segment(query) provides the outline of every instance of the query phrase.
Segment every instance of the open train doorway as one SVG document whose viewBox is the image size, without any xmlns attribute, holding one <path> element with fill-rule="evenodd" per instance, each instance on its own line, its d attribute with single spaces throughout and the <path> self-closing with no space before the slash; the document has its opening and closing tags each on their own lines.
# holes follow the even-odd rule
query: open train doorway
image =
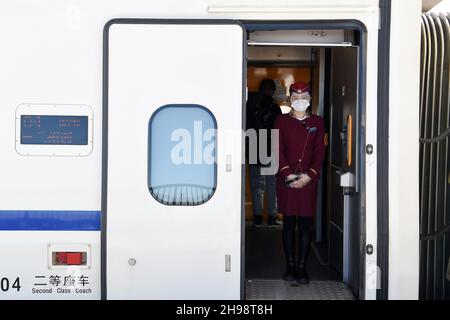
<svg viewBox="0 0 450 320">
<path fill-rule="evenodd" d="M 273 80 L 276 86 L 273 98 L 283 114 L 290 114 L 289 88 L 291 84 L 298 82 L 310 83 L 312 89 L 311 112 L 324 118 L 326 155 L 322 168 L 318 185 L 317 207 L 313 222 L 313 237 L 306 267 L 310 280 L 309 284 L 303 285 L 295 281 L 284 281 L 283 277 L 287 263 L 283 248 L 283 213 L 276 211 L 277 223 L 273 223 L 273 197 L 266 178 L 265 185 L 257 187 L 254 182 L 254 166 L 246 164 L 245 203 L 245 282 L 247 299 L 348 299 L 363 298 L 364 290 L 363 218 L 362 193 L 361 182 L 362 177 L 360 148 L 363 137 L 360 97 L 361 65 L 360 59 L 361 33 L 355 30 L 248 30 L 247 71 L 248 100 L 257 99 L 261 82 L 266 79 Z M 263 220 L 257 222 L 256 212 L 261 210 L 262 206 Z M 263 193 L 262 199 L 256 196 Z"/>
</svg>

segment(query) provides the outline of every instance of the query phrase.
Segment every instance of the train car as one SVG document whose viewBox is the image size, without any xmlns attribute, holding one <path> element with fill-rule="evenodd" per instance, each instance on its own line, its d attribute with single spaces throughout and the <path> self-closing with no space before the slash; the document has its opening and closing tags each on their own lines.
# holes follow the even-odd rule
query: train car
<svg viewBox="0 0 450 320">
<path fill-rule="evenodd" d="M 421 1 L 415 0 L 291 0 L 280 2 L 267 0 L 197 1 L 163 0 L 4 0 L 0 2 L 0 157 L 0 299 L 246 299 L 274 297 L 284 281 L 249 275 L 249 267 L 271 268 L 266 248 L 251 243 L 251 229 L 245 227 L 249 210 L 246 166 L 244 162 L 245 146 L 242 138 L 247 97 L 255 90 L 255 84 L 264 77 L 276 78 L 280 103 L 285 101 L 288 86 L 299 79 L 313 84 L 313 111 L 324 117 L 328 136 L 327 158 L 323 167 L 315 226 L 316 243 L 323 244 L 325 255 L 317 244 L 318 267 L 333 269 L 334 274 L 311 282 L 310 288 L 317 288 L 324 297 L 339 298 L 340 288 L 352 299 L 418 299 L 419 291 L 419 124 Z M 188 161 L 176 166 L 170 161 L 176 142 L 182 138 L 192 152 Z M 303 298 L 317 298 L 313 290 L 303 290 Z"/>
</svg>

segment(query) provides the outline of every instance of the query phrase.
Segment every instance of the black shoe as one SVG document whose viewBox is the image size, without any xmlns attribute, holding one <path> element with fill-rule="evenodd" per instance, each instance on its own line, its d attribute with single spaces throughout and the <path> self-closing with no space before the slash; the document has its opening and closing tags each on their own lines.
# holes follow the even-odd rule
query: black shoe
<svg viewBox="0 0 450 320">
<path fill-rule="evenodd" d="M 288 265 L 287 269 L 283 276 L 283 279 L 286 281 L 294 281 L 296 280 L 295 273 L 295 268 L 292 266 L 290 266 Z"/>
<path fill-rule="evenodd" d="M 305 267 L 299 267 L 297 274 L 297 281 L 300 285 L 301 284 L 305 285 L 309 283 L 309 278 Z"/>
<path fill-rule="evenodd" d="M 254 226 L 257 227 L 261 227 L 262 225 L 262 220 L 263 220 L 262 218 L 264 217 L 260 216 L 254 216 L 253 223 Z"/>
</svg>

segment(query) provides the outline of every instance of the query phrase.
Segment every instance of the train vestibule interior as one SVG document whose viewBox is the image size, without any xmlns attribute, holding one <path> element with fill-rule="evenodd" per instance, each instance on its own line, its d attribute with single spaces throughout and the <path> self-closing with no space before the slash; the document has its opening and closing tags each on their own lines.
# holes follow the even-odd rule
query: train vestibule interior
<svg viewBox="0 0 450 320">
<path fill-rule="evenodd" d="M 361 298 L 363 285 L 363 257 L 361 253 L 361 227 L 363 211 L 361 201 L 363 192 L 359 164 L 363 155 L 359 152 L 363 133 L 359 119 L 361 112 L 359 89 L 361 85 L 360 63 L 361 35 L 357 30 L 248 30 L 247 63 L 247 82 L 249 99 L 258 94 L 259 85 L 263 79 L 273 79 L 277 87 L 273 98 L 285 114 L 291 110 L 289 99 L 289 87 L 292 83 L 301 82 L 310 83 L 312 90 L 311 113 L 323 116 L 325 124 L 325 133 L 326 157 L 321 171 L 318 191 L 317 208 L 314 218 L 311 248 L 306 268 L 311 282 L 305 286 L 281 280 L 286 269 L 282 238 L 282 225 L 267 225 L 269 204 L 267 190 L 264 194 L 263 217 L 262 225 L 255 226 L 253 219 L 252 189 L 250 182 L 249 164 L 246 165 L 245 212 L 246 227 L 245 232 L 245 282 L 247 297 L 254 296 L 256 292 L 269 291 L 281 284 L 285 287 L 283 293 L 291 296 L 282 298 L 307 299 L 315 299 L 317 290 L 329 290 L 321 286 L 334 285 L 338 288 L 344 288 L 344 294 L 349 298 Z M 276 218 L 282 222 L 283 217 L 280 211 Z M 269 294 L 258 298 L 277 298 Z"/>
</svg>

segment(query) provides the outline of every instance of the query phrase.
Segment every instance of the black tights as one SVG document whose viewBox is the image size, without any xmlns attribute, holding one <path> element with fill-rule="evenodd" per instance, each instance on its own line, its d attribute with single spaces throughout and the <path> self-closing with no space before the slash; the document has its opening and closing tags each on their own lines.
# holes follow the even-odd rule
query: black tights
<svg viewBox="0 0 450 320">
<path fill-rule="evenodd" d="M 311 217 L 290 216 L 284 215 L 283 220 L 283 242 L 284 250 L 288 266 L 295 266 L 295 230 L 297 225 L 298 231 L 298 262 L 298 266 L 302 267 L 306 266 L 307 259 L 309 254 L 312 236 L 312 232 L 313 218 Z"/>
</svg>

